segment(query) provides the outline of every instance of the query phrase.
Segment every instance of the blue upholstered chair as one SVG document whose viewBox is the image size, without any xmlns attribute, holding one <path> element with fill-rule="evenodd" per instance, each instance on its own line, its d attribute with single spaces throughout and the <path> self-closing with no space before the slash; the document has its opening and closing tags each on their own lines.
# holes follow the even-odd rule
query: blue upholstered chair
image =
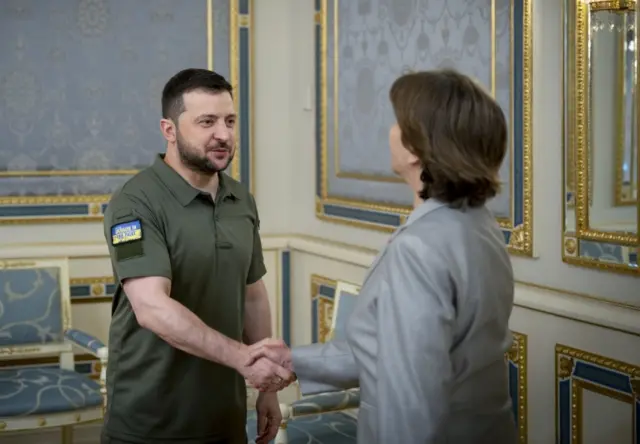
<svg viewBox="0 0 640 444">
<path fill-rule="evenodd" d="M 283 420 L 280 429 L 275 441 L 276 444 L 288 444 L 287 423 L 300 417 L 351 410 L 359 407 L 360 395 L 359 388 L 351 390 L 319 394 L 302 398 L 290 404 L 280 404 Z M 336 288 L 331 327 L 329 335 L 329 339 L 346 340 L 346 329 L 349 318 L 355 306 L 360 288 L 355 285 L 339 282 Z"/>
<path fill-rule="evenodd" d="M 85 333 L 71 328 L 71 313 L 68 263 L 66 259 L 54 260 L 0 260 L 0 442 L 4 433 L 53 427 L 61 427 L 63 444 L 71 444 L 73 440 L 73 425 L 101 419 L 105 402 L 105 379 L 108 354 L 107 349 L 100 341 Z M 99 382 L 74 370 L 73 344 L 97 356 L 101 363 L 101 373 Z M 44 357 L 58 356 L 59 365 L 38 364 Z M 11 361 L 20 360 L 20 365 L 13 365 Z"/>
</svg>

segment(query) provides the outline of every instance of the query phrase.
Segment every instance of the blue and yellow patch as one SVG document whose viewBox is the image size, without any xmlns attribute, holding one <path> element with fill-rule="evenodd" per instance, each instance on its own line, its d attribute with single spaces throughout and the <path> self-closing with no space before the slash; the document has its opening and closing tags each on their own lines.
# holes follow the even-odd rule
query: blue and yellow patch
<svg viewBox="0 0 640 444">
<path fill-rule="evenodd" d="M 142 227 L 140 219 L 132 221 L 115 225 L 111 229 L 112 245 L 117 245 L 140 240 L 142 239 Z"/>
</svg>

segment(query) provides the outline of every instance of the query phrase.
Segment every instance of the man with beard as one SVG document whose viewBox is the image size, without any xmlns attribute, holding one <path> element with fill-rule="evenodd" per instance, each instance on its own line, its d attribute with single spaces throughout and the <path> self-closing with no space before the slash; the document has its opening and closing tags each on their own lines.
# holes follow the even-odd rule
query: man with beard
<svg viewBox="0 0 640 444">
<path fill-rule="evenodd" d="M 161 131 L 167 142 L 166 154 L 157 156 L 153 165 L 134 176 L 114 194 L 105 213 L 105 233 L 118 286 L 113 301 L 109 339 L 110 357 L 107 372 L 107 405 L 102 444 L 142 443 L 233 444 L 246 443 L 246 380 L 262 391 L 257 402 L 259 442 L 267 442 L 275 437 L 281 418 L 276 392 L 293 379 L 289 371 L 265 359 L 249 366 L 249 346 L 271 335 L 269 301 L 262 278 L 265 273 L 256 204 L 253 197 L 244 186 L 224 173 L 235 154 L 234 133 L 236 118 L 231 85 L 219 74 L 203 69 L 186 69 L 171 78 L 163 89 Z"/>
</svg>

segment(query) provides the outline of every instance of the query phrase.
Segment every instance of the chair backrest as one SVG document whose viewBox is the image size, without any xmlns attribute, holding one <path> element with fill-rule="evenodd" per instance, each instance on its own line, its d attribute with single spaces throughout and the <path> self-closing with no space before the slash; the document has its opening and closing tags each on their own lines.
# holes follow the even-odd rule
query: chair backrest
<svg viewBox="0 0 640 444">
<path fill-rule="evenodd" d="M 0 260 L 0 359 L 10 359 L 23 358 L 34 355 L 58 353 L 64 351 L 68 351 L 69 347 L 64 341 L 64 331 L 71 327 L 71 314 L 68 264 L 67 259 L 49 259 L 45 260 Z"/>
<path fill-rule="evenodd" d="M 336 289 L 334 300 L 334 305 L 330 337 L 337 340 L 346 340 L 346 330 L 348 323 L 350 317 L 356 304 L 358 295 L 360 290 L 359 286 L 353 284 L 342 282 L 338 282 Z"/>
</svg>

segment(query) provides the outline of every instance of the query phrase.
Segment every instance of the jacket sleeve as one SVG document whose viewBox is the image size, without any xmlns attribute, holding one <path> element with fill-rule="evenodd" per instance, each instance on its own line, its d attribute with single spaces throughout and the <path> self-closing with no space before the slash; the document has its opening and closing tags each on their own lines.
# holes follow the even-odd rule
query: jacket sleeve
<svg viewBox="0 0 640 444">
<path fill-rule="evenodd" d="M 392 442 L 434 444 L 441 442 L 443 425 L 448 415 L 450 387 L 452 380 L 452 367 L 449 352 L 452 346 L 453 325 L 455 314 L 453 284 L 441 256 L 434 251 L 428 251 L 423 243 L 411 236 L 404 235 L 389 245 L 384 269 L 385 275 L 378 299 L 377 410 L 378 435 L 380 442 Z"/>
<path fill-rule="evenodd" d="M 331 341 L 329 342 L 293 348 L 292 353 L 293 368 L 297 376 L 302 394 L 307 395 L 345 390 L 358 387 L 358 372 L 353 354 L 349 345 L 344 341 Z"/>
</svg>

